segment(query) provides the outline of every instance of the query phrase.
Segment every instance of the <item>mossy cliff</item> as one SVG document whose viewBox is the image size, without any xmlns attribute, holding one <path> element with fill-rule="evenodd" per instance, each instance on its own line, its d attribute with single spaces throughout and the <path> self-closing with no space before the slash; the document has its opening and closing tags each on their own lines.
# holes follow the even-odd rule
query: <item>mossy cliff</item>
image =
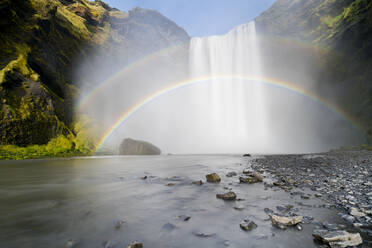
<svg viewBox="0 0 372 248">
<path fill-rule="evenodd" d="M 91 145 L 88 141 L 88 134 L 81 135 L 82 131 L 75 128 L 84 126 L 87 121 L 79 121 L 74 119 L 74 102 L 81 91 L 76 80 L 79 66 L 84 61 L 89 61 L 93 55 L 99 50 L 113 61 L 117 68 L 134 56 L 143 53 L 154 51 L 163 47 L 178 43 L 186 42 L 189 38 L 185 31 L 157 12 L 137 8 L 127 13 L 110 7 L 101 1 L 75 0 L 0 0 L 0 27 L 1 31 L 0 50 L 0 145 L 14 145 L 21 146 L 50 144 L 51 140 L 61 136 L 66 137 L 73 142 L 72 150 L 78 147 L 83 147 L 80 151 L 89 152 Z M 86 73 L 96 70 L 92 64 L 90 68 L 85 68 Z M 140 51 L 134 55 L 132 51 Z M 81 141 L 75 141 L 78 136 Z"/>
<path fill-rule="evenodd" d="M 312 76 L 315 81 L 317 94 L 327 99 L 331 99 L 358 121 L 371 138 L 372 136 L 372 30 L 372 1 L 368 0 L 277 0 L 273 6 L 256 19 L 257 28 L 266 39 L 273 39 L 272 36 L 308 44 L 314 59 L 310 67 Z M 273 64 L 278 65 L 284 59 L 289 62 L 291 56 L 284 58 L 279 56 Z M 294 42 L 289 50 L 299 53 Z"/>
</svg>

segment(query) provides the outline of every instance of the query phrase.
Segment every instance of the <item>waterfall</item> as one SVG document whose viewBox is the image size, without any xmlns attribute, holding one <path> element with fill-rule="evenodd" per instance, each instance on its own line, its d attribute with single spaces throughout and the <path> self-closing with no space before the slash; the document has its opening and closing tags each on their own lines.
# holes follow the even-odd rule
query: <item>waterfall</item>
<svg viewBox="0 0 372 248">
<path fill-rule="evenodd" d="M 261 68 L 259 48 L 254 22 L 241 25 L 235 28 L 225 35 L 199 38 L 192 38 L 190 45 L 190 74 L 192 78 L 198 78 L 202 77 L 213 78 L 204 89 L 195 93 L 192 98 L 194 102 L 194 111 L 200 112 L 199 117 L 204 119 L 204 125 L 212 137 L 208 137 L 211 139 L 215 138 L 216 142 L 224 142 L 238 150 L 259 150 L 264 144 L 266 132 L 265 113 L 265 98 L 261 83 L 237 78 L 246 76 L 250 77 L 254 76 L 257 77 L 261 76 Z"/>
</svg>

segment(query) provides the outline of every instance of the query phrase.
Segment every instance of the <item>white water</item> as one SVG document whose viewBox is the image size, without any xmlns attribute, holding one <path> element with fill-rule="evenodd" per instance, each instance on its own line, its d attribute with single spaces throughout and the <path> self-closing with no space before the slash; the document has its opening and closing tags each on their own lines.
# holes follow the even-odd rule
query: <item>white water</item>
<svg viewBox="0 0 372 248">
<path fill-rule="evenodd" d="M 290 48 L 276 43 L 274 47 L 268 46 L 263 38 L 258 39 L 255 28 L 255 23 L 251 22 L 237 27 L 225 35 L 199 38 L 192 38 L 189 47 L 189 66 L 185 62 L 188 56 L 185 50 L 180 51 L 181 56 L 171 53 L 166 56 L 157 58 L 139 66 L 135 70 L 121 74 L 95 97 L 95 101 L 90 104 L 85 111 L 102 123 L 107 130 L 120 116 L 147 97 L 165 88 L 171 88 L 187 79 L 193 82 L 184 87 L 178 87 L 141 106 L 126 122 L 121 125 L 104 144 L 111 148 L 117 147 L 123 139 L 128 137 L 148 141 L 159 147 L 163 153 L 188 154 L 227 153 L 296 153 L 319 152 L 350 143 L 355 134 L 340 116 L 336 115 L 322 104 L 312 99 L 287 88 L 236 78 L 249 77 L 271 77 L 285 80 L 287 78 L 300 88 L 311 88 L 315 74 L 311 68 L 311 59 L 307 59 Z M 96 72 L 105 71 L 104 65 Z M 212 80 L 200 80 L 200 78 L 215 78 Z"/>
<path fill-rule="evenodd" d="M 258 151 L 263 148 L 267 131 L 265 117 L 265 97 L 262 84 L 254 81 L 240 80 L 236 79 L 237 76 L 254 76 L 258 77 L 262 74 L 258 41 L 254 22 L 241 25 L 235 28 L 225 35 L 221 36 L 214 36 L 199 38 L 192 38 L 190 45 L 190 73 L 192 78 L 207 77 L 213 78 L 204 89 L 193 93 L 192 98 L 195 103 L 198 107 L 194 109 L 199 117 L 205 119 L 205 130 L 212 136 L 207 139 L 214 139 L 219 142 L 223 142 L 226 147 L 235 147 L 234 151 L 241 150 Z M 224 79 L 217 79 L 222 76 Z M 227 78 L 230 75 L 234 77 Z"/>
</svg>

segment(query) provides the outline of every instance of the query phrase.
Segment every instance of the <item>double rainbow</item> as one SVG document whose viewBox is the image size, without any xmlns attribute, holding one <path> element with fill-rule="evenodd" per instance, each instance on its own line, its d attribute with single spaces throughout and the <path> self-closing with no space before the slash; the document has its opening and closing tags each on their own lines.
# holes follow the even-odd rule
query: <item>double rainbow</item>
<svg viewBox="0 0 372 248">
<path fill-rule="evenodd" d="M 309 91 L 294 84 L 273 78 L 244 75 L 222 75 L 218 76 L 196 78 L 183 81 L 177 82 L 165 88 L 161 89 L 146 97 L 131 107 L 122 114 L 120 116 L 106 131 L 102 137 L 98 142 L 95 149 L 99 149 L 112 134 L 132 116 L 138 111 L 147 105 L 159 98 L 174 91 L 190 86 L 198 84 L 211 82 L 214 80 L 236 80 L 241 82 L 254 83 L 261 83 L 270 86 L 278 87 L 303 96 L 325 106 L 331 111 L 335 113 L 359 129 L 359 124 L 354 118 L 334 104 L 316 95 Z"/>
</svg>

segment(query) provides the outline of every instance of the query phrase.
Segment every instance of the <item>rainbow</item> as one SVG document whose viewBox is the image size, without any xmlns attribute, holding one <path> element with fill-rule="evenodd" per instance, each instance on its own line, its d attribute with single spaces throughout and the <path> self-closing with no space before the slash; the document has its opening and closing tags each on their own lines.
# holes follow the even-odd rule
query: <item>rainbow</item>
<svg viewBox="0 0 372 248">
<path fill-rule="evenodd" d="M 112 126 L 108 128 L 102 137 L 98 142 L 95 149 L 99 149 L 112 134 L 133 115 L 142 108 L 157 99 L 173 91 L 180 89 L 184 87 L 213 81 L 214 80 L 239 80 L 247 82 L 262 83 L 266 85 L 278 87 L 306 97 L 325 106 L 330 110 L 334 112 L 357 128 L 362 131 L 359 124 L 354 118 L 334 104 L 316 95 L 311 92 L 292 83 L 273 78 L 245 75 L 223 75 L 219 76 L 215 76 L 196 78 L 190 79 L 183 81 L 177 82 L 165 88 L 161 89 L 146 97 L 131 107 L 126 111 L 114 122 Z"/>
<path fill-rule="evenodd" d="M 108 87 L 113 84 L 122 82 L 123 77 L 127 74 L 141 68 L 141 66 L 145 65 L 162 56 L 174 52 L 188 44 L 182 43 L 173 46 L 167 47 L 149 54 L 124 66 L 123 68 L 101 83 L 87 94 L 81 97 L 80 101 L 77 104 L 77 108 L 79 111 L 83 111 L 85 107 L 89 105 L 96 97 Z M 285 46 L 292 47 L 298 47 L 307 50 L 313 50 L 316 52 L 320 52 L 329 51 L 329 48 L 322 47 L 318 45 L 316 46 L 313 44 L 295 39 L 291 39 L 283 37 L 269 36 L 262 36 L 261 39 L 268 40 L 273 40 Z"/>
<path fill-rule="evenodd" d="M 156 59 L 164 55 L 166 55 L 176 51 L 187 44 L 181 43 L 179 44 L 162 49 L 149 54 L 124 66 L 123 68 L 101 83 L 87 94 L 83 96 L 77 104 L 77 108 L 79 111 L 83 110 L 91 102 L 102 92 L 109 86 L 114 83 L 122 82 L 122 78 L 127 74 L 134 71 L 144 65 L 151 62 Z"/>
</svg>

